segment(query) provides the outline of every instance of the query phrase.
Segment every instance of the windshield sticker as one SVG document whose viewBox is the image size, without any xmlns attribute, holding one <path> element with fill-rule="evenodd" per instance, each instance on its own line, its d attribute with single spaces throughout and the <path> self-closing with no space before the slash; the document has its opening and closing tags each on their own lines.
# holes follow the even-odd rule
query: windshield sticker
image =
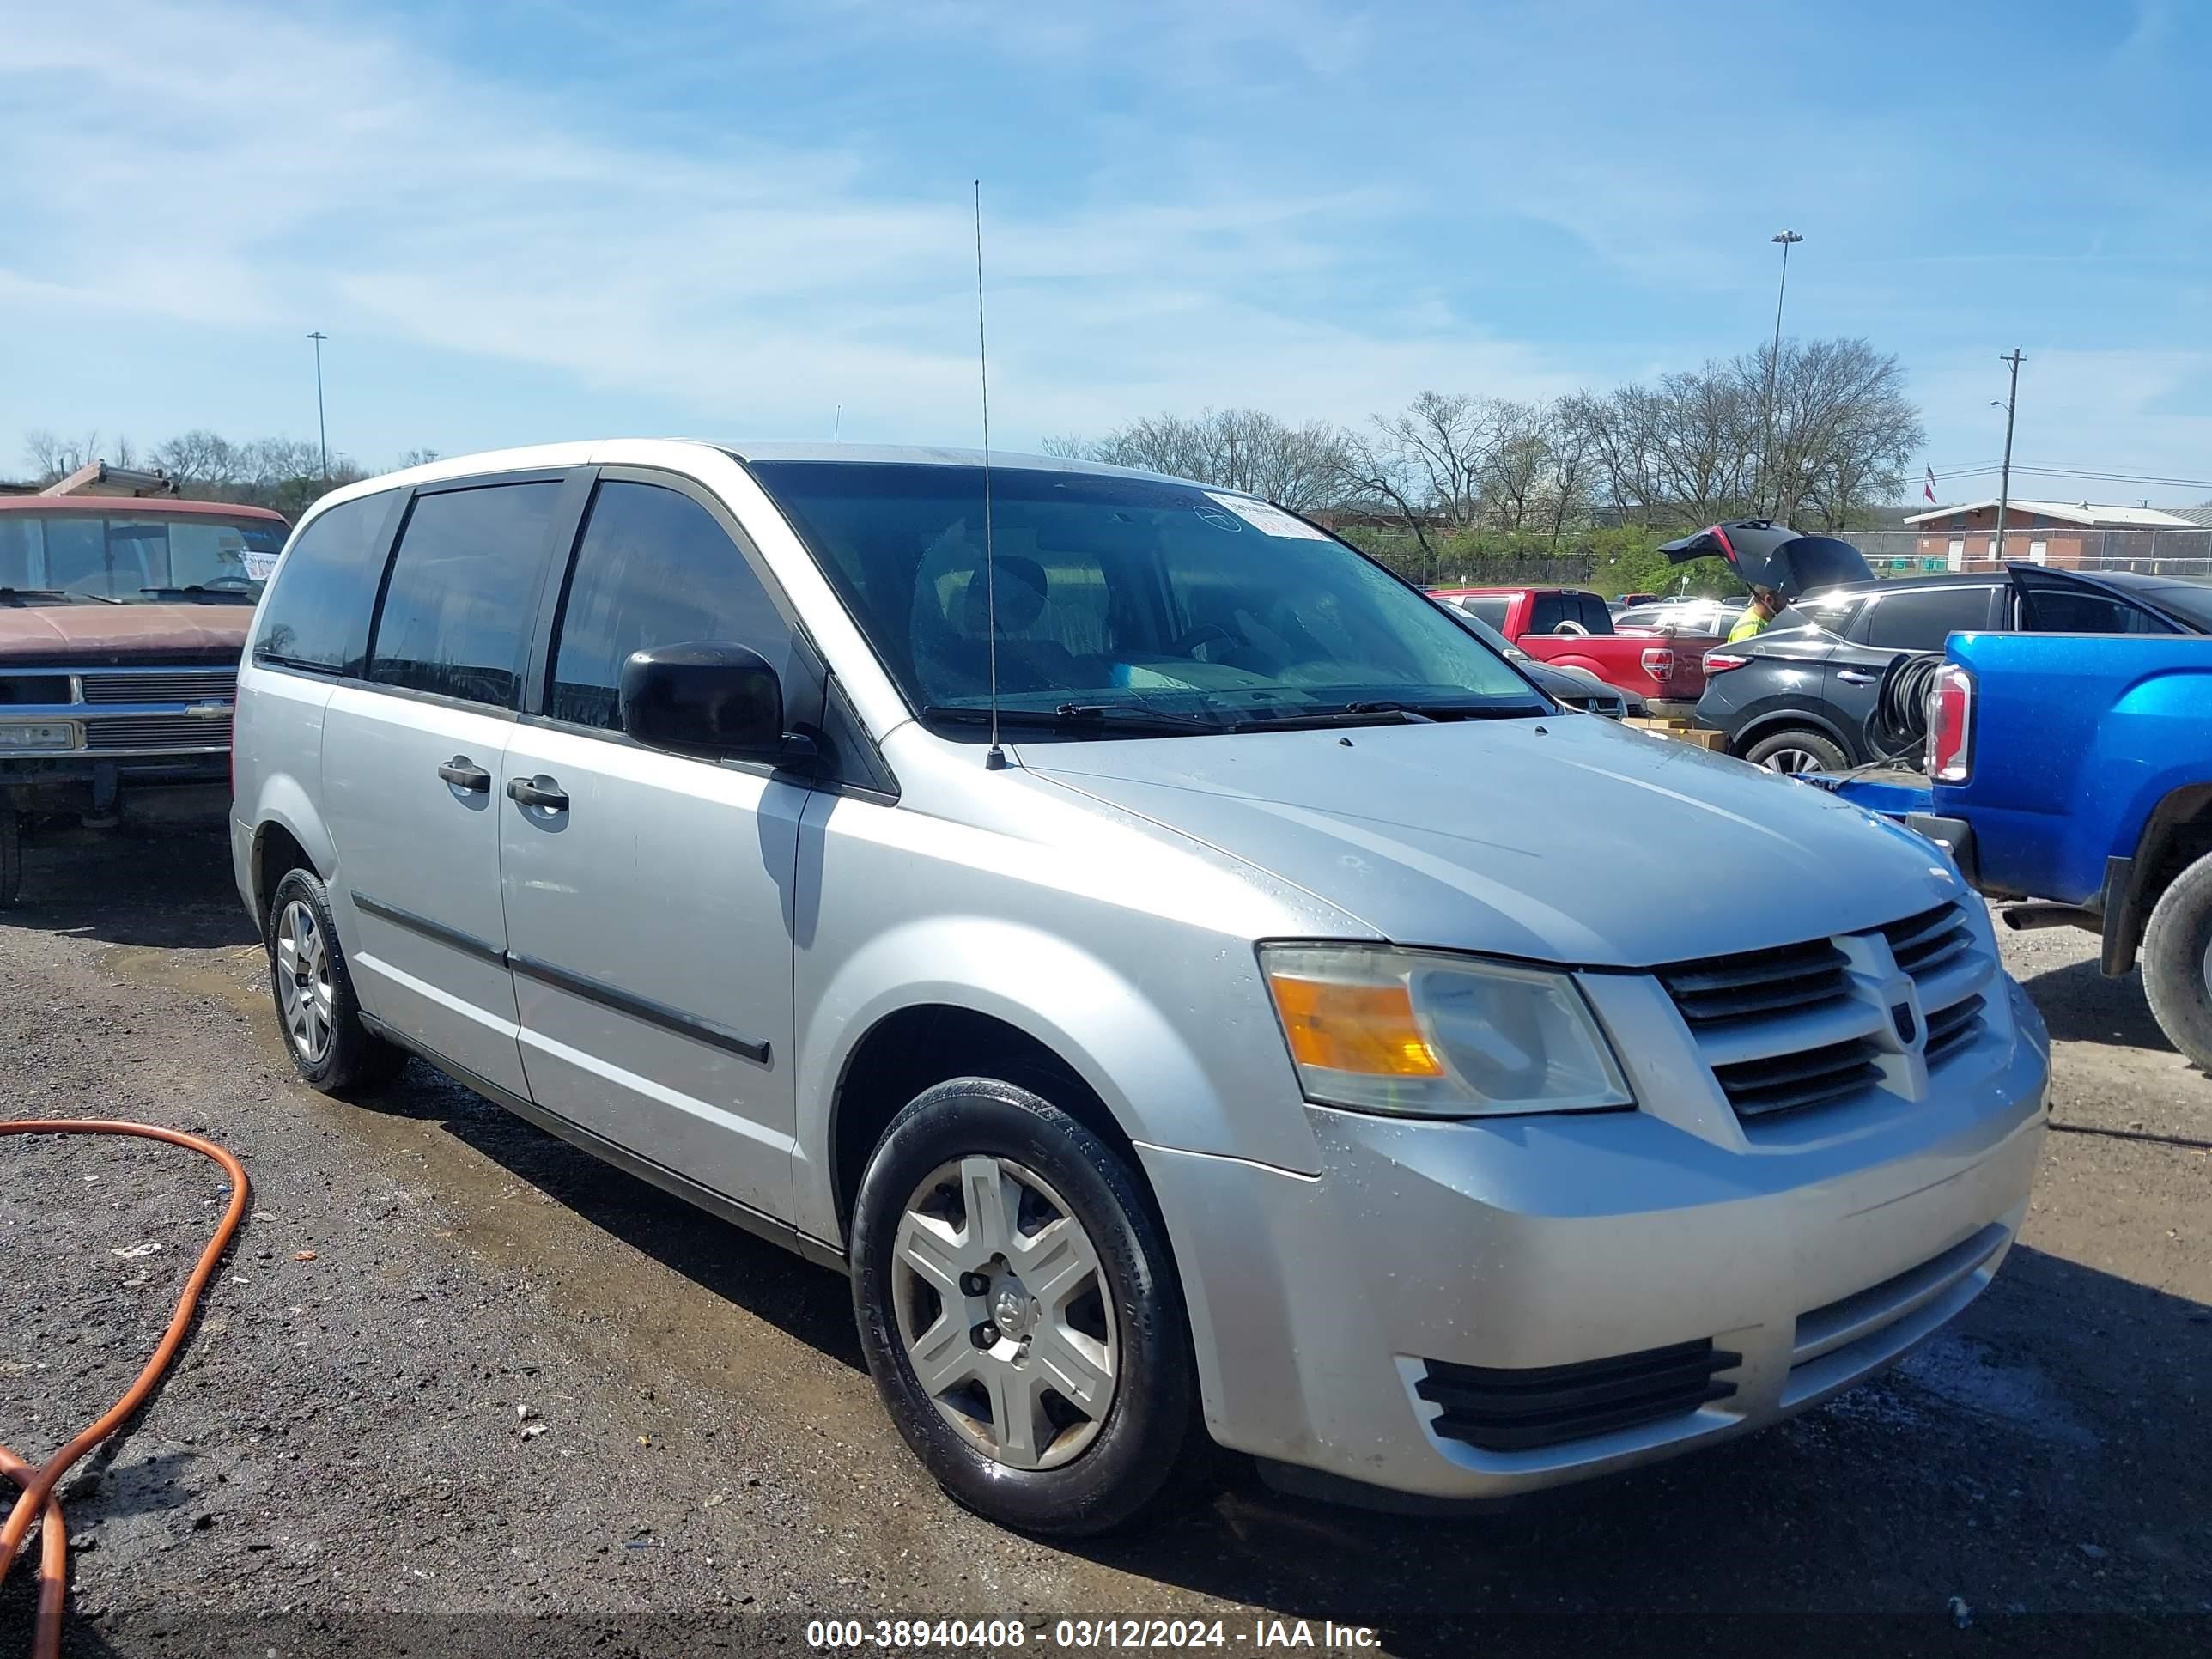
<svg viewBox="0 0 2212 1659">
<path fill-rule="evenodd" d="M 1331 539 L 1322 532 L 1268 503 L 1253 499 L 1207 490 L 1207 497 L 1264 533 L 1279 538 L 1322 540 Z"/>
<path fill-rule="evenodd" d="M 1200 506 L 1194 508 L 1196 516 L 1211 526 L 1229 532 L 1241 532 L 1244 526 L 1243 520 L 1237 515 L 1214 506 Z"/>
<path fill-rule="evenodd" d="M 251 580 L 265 582 L 274 571 L 278 557 L 277 552 L 246 549 L 243 553 L 246 574 Z"/>
</svg>

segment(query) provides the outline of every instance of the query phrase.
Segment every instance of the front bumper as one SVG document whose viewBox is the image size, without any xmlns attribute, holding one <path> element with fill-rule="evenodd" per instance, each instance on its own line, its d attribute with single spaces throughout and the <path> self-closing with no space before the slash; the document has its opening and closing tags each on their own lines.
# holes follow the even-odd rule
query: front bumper
<svg viewBox="0 0 2212 1659">
<path fill-rule="evenodd" d="M 1936 1091 L 1905 1108 L 1843 1109 L 1787 1136 L 1750 1140 L 1711 1127 L 1711 1102 L 1678 1097 L 1634 1112 L 1448 1123 L 1403 1121 L 1309 1107 L 1324 1168 L 1312 1178 L 1237 1159 L 1139 1148 L 1170 1228 L 1190 1308 L 1210 1431 L 1221 1443 L 1292 1469 L 1426 1499 L 1490 1499 L 1620 1470 L 1767 1425 L 1820 1401 L 1888 1364 L 1956 1314 L 1990 1282 L 2022 1218 L 2044 1130 L 2048 1043 L 2027 1000 L 2005 981 L 2008 1008 Z M 1491 1450 L 1439 1431 L 1440 1407 L 1422 1395 L 1431 1366 L 1518 1369 L 1574 1365 L 1707 1340 L 1734 1361 L 1716 1375 L 1730 1391 L 1677 1413 L 1534 1449 Z"/>
</svg>

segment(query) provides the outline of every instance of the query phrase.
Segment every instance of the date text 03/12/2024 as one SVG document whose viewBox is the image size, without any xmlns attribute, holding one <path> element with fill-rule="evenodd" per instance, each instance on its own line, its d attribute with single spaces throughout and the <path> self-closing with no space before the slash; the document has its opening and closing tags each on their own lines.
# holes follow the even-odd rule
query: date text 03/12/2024
<svg viewBox="0 0 2212 1659">
<path fill-rule="evenodd" d="M 826 1650 L 867 1648 L 907 1650 L 976 1648 L 994 1651 L 1035 1645 L 1070 1651 L 1112 1650 L 1246 1647 L 1264 1650 L 1365 1650 L 1378 1648 L 1380 1638 L 1373 1627 L 1304 1620 L 1259 1619 L 1240 1625 L 1224 1620 L 1062 1619 L 1032 1629 L 1020 1619 L 976 1620 L 906 1619 L 868 1621 L 848 1620 L 811 1620 L 805 1632 L 809 1647 Z"/>
</svg>

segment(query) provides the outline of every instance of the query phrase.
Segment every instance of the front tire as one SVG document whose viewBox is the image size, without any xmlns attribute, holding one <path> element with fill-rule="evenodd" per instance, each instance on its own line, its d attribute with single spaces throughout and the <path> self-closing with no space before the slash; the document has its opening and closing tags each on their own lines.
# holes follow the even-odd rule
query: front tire
<svg viewBox="0 0 2212 1659">
<path fill-rule="evenodd" d="M 311 869 L 294 868 L 280 879 L 270 900 L 265 944 L 270 967 L 272 995 L 288 1050 L 302 1079 L 323 1092 L 334 1094 L 389 1081 L 405 1066 L 406 1053 L 371 1032 L 363 1024 L 323 882 Z"/>
<path fill-rule="evenodd" d="M 1808 728 L 1794 728 L 1765 736 L 1746 750 L 1742 757 L 1750 763 L 1785 775 L 1817 772 L 1836 773 L 1849 769 L 1849 758 L 1842 748 L 1826 735 Z"/>
<path fill-rule="evenodd" d="M 887 1411 L 911 1449 L 955 1500 L 995 1522 L 1030 1534 L 1076 1537 L 1121 1528 L 1200 1482 L 1211 1447 L 1203 1432 L 1183 1300 L 1158 1226 L 1124 1162 L 1093 1133 L 1039 1096 L 1001 1080 L 967 1077 L 933 1087 L 897 1114 L 871 1158 L 857 1194 L 852 1237 L 854 1305 L 861 1346 Z"/>
<path fill-rule="evenodd" d="M 2188 866 L 2163 893 L 2153 910 L 2145 931 L 2142 956 L 2143 982 L 2152 1012 L 2162 1030 L 2185 1057 L 2201 1068 L 2212 1073 L 2212 854 Z"/>
</svg>

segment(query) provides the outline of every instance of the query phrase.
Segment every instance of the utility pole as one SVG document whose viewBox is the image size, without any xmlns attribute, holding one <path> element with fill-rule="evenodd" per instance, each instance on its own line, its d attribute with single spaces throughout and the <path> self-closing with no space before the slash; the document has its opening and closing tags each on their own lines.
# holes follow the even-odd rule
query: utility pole
<svg viewBox="0 0 2212 1659">
<path fill-rule="evenodd" d="M 1784 296 L 1786 293 L 1787 266 L 1790 247 L 1806 240 L 1793 230 L 1786 229 L 1770 239 L 1782 246 L 1782 260 L 1773 342 L 1771 352 L 1765 403 L 1765 437 L 1754 493 L 1754 509 L 1763 501 L 1766 480 L 1771 470 L 1775 398 Z M 1780 501 L 1778 484 L 1776 509 L 1778 514 Z"/>
<path fill-rule="evenodd" d="M 320 345 L 328 337 L 319 330 L 307 336 L 313 343 L 318 401 L 319 438 L 323 479 L 327 490 L 330 482 L 330 470 L 320 355 Z"/>
<path fill-rule="evenodd" d="M 2007 427 L 1993 552 L 1996 561 L 2001 564 L 2003 558 L 2003 539 L 2008 510 L 2010 457 L 2012 451 L 2017 389 L 2017 377 L 2023 354 L 2016 346 L 2013 353 L 1999 357 L 2010 365 L 2010 386 L 2005 406 L 2007 412 Z"/>
</svg>

